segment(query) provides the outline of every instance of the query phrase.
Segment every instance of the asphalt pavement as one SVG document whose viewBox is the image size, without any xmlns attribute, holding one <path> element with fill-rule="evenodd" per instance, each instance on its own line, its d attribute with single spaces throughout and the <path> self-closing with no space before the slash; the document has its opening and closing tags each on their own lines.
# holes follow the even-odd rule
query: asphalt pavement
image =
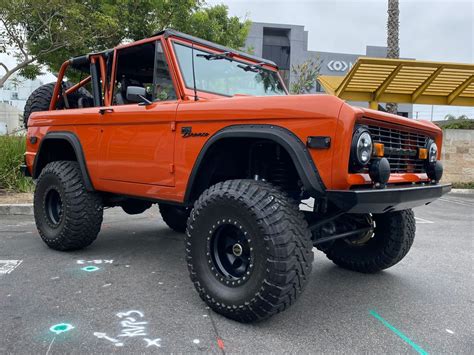
<svg viewBox="0 0 474 355">
<path fill-rule="evenodd" d="M 297 303 L 281 314 L 257 324 L 241 324 L 227 319 L 209 310 L 196 293 L 190 281 L 184 258 L 183 236 L 169 230 L 163 222 L 156 206 L 139 216 L 128 216 L 118 208 L 105 211 L 103 227 L 96 242 L 84 250 L 66 253 L 49 250 L 38 235 L 32 216 L 0 216 L 0 353 L 26 354 L 103 353 L 146 353 L 150 352 L 179 353 L 202 352 L 223 353 L 429 353 L 472 354 L 474 350 L 473 279 L 474 195 L 449 194 L 438 201 L 415 210 L 417 221 L 417 236 L 410 252 L 401 263 L 376 275 L 360 274 L 338 268 L 316 249 L 311 280 Z"/>
</svg>

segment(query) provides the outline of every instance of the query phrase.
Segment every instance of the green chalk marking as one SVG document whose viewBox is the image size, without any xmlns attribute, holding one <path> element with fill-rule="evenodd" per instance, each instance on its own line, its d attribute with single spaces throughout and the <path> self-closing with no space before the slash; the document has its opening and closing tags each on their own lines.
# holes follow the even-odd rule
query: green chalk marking
<svg viewBox="0 0 474 355">
<path fill-rule="evenodd" d="M 87 266 L 80 269 L 87 272 L 93 272 L 99 270 L 99 267 L 93 266 Z"/>
<path fill-rule="evenodd" d="M 383 325 L 394 333 L 409 345 L 418 353 L 424 355 L 428 355 L 428 352 L 427 352 L 417 344 L 414 342 L 407 336 L 388 322 L 374 310 L 369 310 L 369 314 L 382 323 Z"/>
<path fill-rule="evenodd" d="M 61 324 L 57 324 L 50 327 L 50 331 L 56 334 L 57 335 L 61 333 L 67 332 L 75 328 L 70 324 L 64 323 L 59 323 Z"/>
</svg>

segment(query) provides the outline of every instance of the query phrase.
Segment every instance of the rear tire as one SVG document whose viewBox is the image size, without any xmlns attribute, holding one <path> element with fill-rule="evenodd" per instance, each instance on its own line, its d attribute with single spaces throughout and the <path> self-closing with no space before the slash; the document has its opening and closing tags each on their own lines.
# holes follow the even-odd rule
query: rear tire
<svg viewBox="0 0 474 355">
<path fill-rule="evenodd" d="M 28 127 L 28 120 L 32 112 L 48 111 L 53 94 L 56 83 L 49 83 L 39 87 L 31 93 L 28 99 L 25 104 L 24 112 L 23 117 L 23 121 L 25 129 Z M 81 88 L 74 93 L 67 96 L 69 104 L 71 108 L 78 108 L 78 102 L 80 98 L 91 98 L 91 94 L 84 88 Z M 56 106 L 59 110 L 64 107 L 63 100 L 59 100 Z M 73 83 L 66 82 L 64 87 L 68 88 L 72 87 Z"/>
<path fill-rule="evenodd" d="M 187 221 L 191 211 L 191 208 L 189 207 L 174 206 L 172 205 L 160 203 L 159 206 L 160 213 L 164 221 L 168 226 L 170 228 L 175 231 L 183 234 L 186 230 Z"/>
<path fill-rule="evenodd" d="M 339 266 L 351 270 L 364 273 L 374 273 L 390 267 L 401 261 L 408 253 L 413 243 L 415 237 L 416 225 L 413 211 L 410 209 L 405 210 L 375 215 L 373 215 L 375 225 L 374 236 L 362 244 L 358 244 L 345 239 L 336 240 L 330 244 L 327 248 L 323 249 L 329 259 Z"/>
<path fill-rule="evenodd" d="M 186 248 L 188 267 L 191 279 L 201 298 L 215 311 L 229 318 L 242 322 L 251 322 L 264 319 L 284 310 L 294 303 L 305 287 L 311 271 L 313 258 L 311 236 L 305 220 L 296 203 L 283 192 L 268 183 L 251 180 L 231 180 L 214 185 L 204 192 L 196 202 L 190 216 L 186 233 Z"/>
<path fill-rule="evenodd" d="M 75 250 L 83 248 L 91 244 L 96 238 L 100 230 L 103 216 L 102 198 L 97 194 L 86 190 L 78 163 L 71 161 L 56 161 L 46 165 L 38 179 L 34 196 L 34 213 L 37 229 L 44 242 L 52 249 L 63 251 Z"/>
</svg>

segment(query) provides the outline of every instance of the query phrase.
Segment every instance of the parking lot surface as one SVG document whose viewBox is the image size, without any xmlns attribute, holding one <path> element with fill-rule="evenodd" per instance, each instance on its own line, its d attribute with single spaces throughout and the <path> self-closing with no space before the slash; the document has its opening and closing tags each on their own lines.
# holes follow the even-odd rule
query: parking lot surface
<svg viewBox="0 0 474 355">
<path fill-rule="evenodd" d="M 257 324 L 241 324 L 227 319 L 207 309 L 190 282 L 184 256 L 183 236 L 167 229 L 155 206 L 140 216 L 128 216 L 118 208 L 105 211 L 103 227 L 96 242 L 84 250 L 65 253 L 49 250 L 39 237 L 32 216 L 0 216 L 0 353 L 24 354 L 29 353 L 57 354 L 62 353 L 145 353 L 149 352 L 274 353 L 292 352 L 313 353 L 429 353 L 473 354 L 473 241 L 474 195 L 449 194 L 438 201 L 415 210 L 417 221 L 417 236 L 410 252 L 402 262 L 390 269 L 375 275 L 364 275 L 342 269 L 333 264 L 320 252 L 316 250 L 311 280 L 297 303 L 281 314 Z"/>
</svg>

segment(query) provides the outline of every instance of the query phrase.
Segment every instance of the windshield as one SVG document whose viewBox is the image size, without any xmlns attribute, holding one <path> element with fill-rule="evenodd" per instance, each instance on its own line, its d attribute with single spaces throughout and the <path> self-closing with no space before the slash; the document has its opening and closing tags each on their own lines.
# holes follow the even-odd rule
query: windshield
<svg viewBox="0 0 474 355">
<path fill-rule="evenodd" d="M 232 96 L 236 94 L 240 94 L 257 96 L 280 95 L 287 95 L 276 71 L 264 69 L 258 65 L 251 65 L 235 60 L 231 60 L 223 56 L 215 55 L 194 48 L 194 60 L 196 87 L 197 90 L 213 93 L 221 95 Z M 187 88 L 193 89 L 192 56 L 192 48 L 188 46 L 174 43 L 174 48 L 179 64 L 181 72 Z"/>
</svg>

